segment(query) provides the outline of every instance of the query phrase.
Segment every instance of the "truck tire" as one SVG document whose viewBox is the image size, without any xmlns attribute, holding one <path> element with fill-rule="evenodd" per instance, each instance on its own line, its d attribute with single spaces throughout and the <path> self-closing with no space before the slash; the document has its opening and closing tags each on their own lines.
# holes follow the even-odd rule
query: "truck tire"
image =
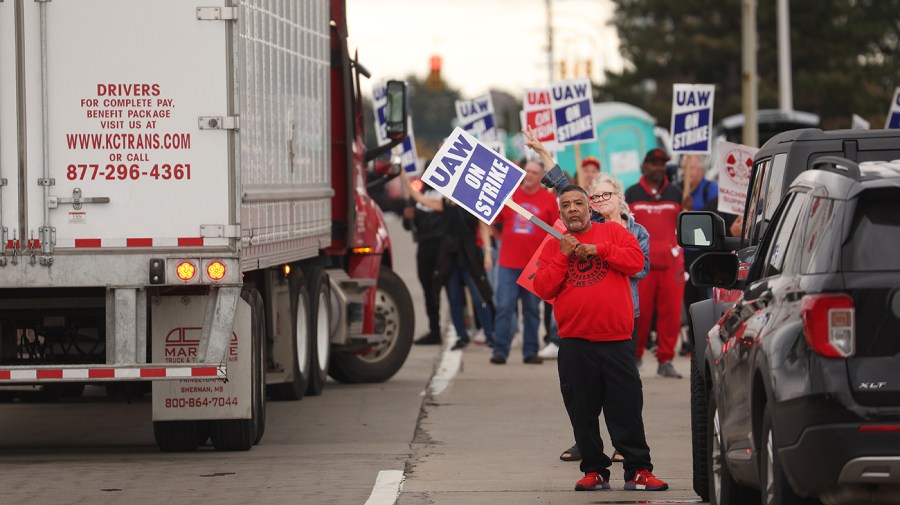
<svg viewBox="0 0 900 505">
<path fill-rule="evenodd" d="M 309 377 L 306 394 L 313 396 L 319 396 L 324 389 L 329 367 L 331 338 L 330 329 L 331 294 L 327 273 L 320 267 L 313 267 L 308 271 L 309 317 L 309 351 L 310 356 Z"/>
<path fill-rule="evenodd" d="M 310 300 L 307 289 L 305 279 L 299 268 L 292 270 L 289 280 L 291 303 L 292 325 L 292 351 L 291 356 L 292 378 L 290 382 L 269 385 L 267 390 L 271 399 L 277 401 L 294 401 L 302 399 L 307 389 L 310 378 L 310 350 L 312 338 L 309 331 L 311 326 L 309 322 L 310 308 Z"/>
<path fill-rule="evenodd" d="M 196 450 L 198 446 L 205 444 L 209 434 L 209 425 L 208 421 L 153 421 L 154 438 L 159 449 L 163 452 L 190 452 Z"/>
<path fill-rule="evenodd" d="M 732 477 L 727 467 L 724 448 L 721 443 L 720 424 L 718 418 L 719 413 L 714 393 L 710 390 L 709 395 L 707 442 L 707 459 L 709 490 L 709 500 L 711 505 L 747 505 L 759 503 L 759 494 L 752 490 L 737 483 Z"/>
<path fill-rule="evenodd" d="M 693 489 L 704 502 L 709 501 L 709 478 L 707 466 L 708 404 L 706 386 L 700 371 L 700 364 L 701 356 L 694 352 L 691 357 L 690 380 L 691 424 L 692 457 L 693 471 Z"/>
<path fill-rule="evenodd" d="M 265 426 L 265 375 L 264 360 L 266 327 L 265 316 L 265 305 L 259 293 L 255 289 L 247 292 L 246 299 L 250 302 L 251 310 L 251 400 L 251 419 L 236 419 L 214 420 L 210 422 L 210 439 L 215 449 L 221 451 L 247 451 L 260 440 Z"/>
<path fill-rule="evenodd" d="M 411 297 L 403 281 L 393 271 L 382 265 L 379 274 L 376 293 L 375 322 L 375 334 L 383 334 L 387 337 L 386 341 L 374 346 L 369 353 L 333 353 L 328 374 L 335 379 L 344 383 L 370 383 L 383 382 L 391 378 L 401 368 L 409 353 L 412 344 L 415 321 Z"/>
</svg>

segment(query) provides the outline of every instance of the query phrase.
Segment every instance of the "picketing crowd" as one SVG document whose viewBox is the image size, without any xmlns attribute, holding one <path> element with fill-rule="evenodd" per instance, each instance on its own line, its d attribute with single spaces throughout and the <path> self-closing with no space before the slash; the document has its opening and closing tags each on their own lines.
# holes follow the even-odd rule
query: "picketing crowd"
<svg viewBox="0 0 900 505">
<path fill-rule="evenodd" d="M 585 477 L 576 483 L 576 490 L 609 489 L 610 463 L 623 462 L 625 489 L 662 490 L 669 486 L 653 475 L 641 414 L 643 404 L 640 371 L 645 350 L 655 349 L 658 377 L 682 379 L 672 364 L 682 333 L 684 307 L 708 296 L 705 290 L 691 286 L 685 273 L 698 252 L 679 248 L 675 233 L 678 214 L 686 210 L 716 210 L 718 186 L 704 177 L 707 161 L 703 155 L 683 155 L 676 166 L 664 150 L 655 147 L 644 155 L 639 182 L 628 188 L 602 168 L 597 157 L 585 157 L 571 179 L 531 131 L 524 131 L 527 146 L 535 155 L 519 162 L 526 175 L 510 199 L 541 220 L 564 232 L 562 240 L 548 239 L 548 234 L 507 205 L 489 227 L 427 185 L 417 191 L 404 173 L 403 182 L 410 197 L 403 225 L 413 232 L 417 245 L 417 270 L 423 289 L 430 330 L 415 341 L 417 345 L 441 345 L 440 292 L 445 290 L 456 339 L 451 349 L 462 350 L 474 342 L 491 347 L 490 363 L 506 365 L 515 335 L 521 335 L 524 364 L 540 364 L 547 359 L 558 359 L 560 386 L 576 442 L 559 457 L 566 461 L 580 461 Z M 598 422 L 602 410 L 614 450 L 610 457 L 604 451 Z M 681 353 L 691 352 L 689 342 L 681 341 Z M 735 220 L 724 215 L 728 226 Z M 546 344 L 541 350 L 539 333 Z"/>
</svg>

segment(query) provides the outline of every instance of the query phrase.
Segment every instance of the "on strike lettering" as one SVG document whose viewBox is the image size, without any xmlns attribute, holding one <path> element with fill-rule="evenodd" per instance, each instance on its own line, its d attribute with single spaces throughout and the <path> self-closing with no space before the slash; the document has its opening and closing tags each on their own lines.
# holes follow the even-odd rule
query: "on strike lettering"
<svg viewBox="0 0 900 505">
<path fill-rule="evenodd" d="M 711 92 L 707 91 L 700 91 L 696 92 L 690 91 L 678 91 L 676 94 L 676 104 L 679 106 L 695 106 L 700 105 L 705 107 L 708 103 Z"/>
<path fill-rule="evenodd" d="M 476 211 L 480 212 L 486 217 L 490 217 L 492 212 L 492 207 L 496 204 L 496 199 L 508 173 L 508 168 L 500 159 L 495 159 L 485 180 L 481 189 L 478 200 L 475 205 Z M 485 174 L 483 170 L 474 165 L 470 165 L 473 169 L 478 168 L 481 174 Z"/>
<path fill-rule="evenodd" d="M 428 181 L 444 188 L 450 182 L 452 177 L 456 170 L 470 154 L 474 147 L 460 134 L 454 142 L 453 146 L 447 151 L 447 155 L 440 160 L 440 165 L 436 166 L 434 173 L 430 177 Z"/>
</svg>

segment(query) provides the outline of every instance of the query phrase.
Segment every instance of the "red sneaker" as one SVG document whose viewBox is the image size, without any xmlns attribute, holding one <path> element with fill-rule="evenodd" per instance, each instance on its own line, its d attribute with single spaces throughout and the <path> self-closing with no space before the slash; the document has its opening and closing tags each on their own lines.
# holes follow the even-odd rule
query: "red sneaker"
<svg viewBox="0 0 900 505">
<path fill-rule="evenodd" d="M 602 477 L 598 472 L 587 472 L 585 476 L 576 483 L 575 490 L 578 491 L 591 491 L 609 489 L 610 487 L 609 482 Z"/>
<path fill-rule="evenodd" d="M 626 482 L 624 486 L 624 490 L 638 490 L 657 491 L 668 490 L 668 484 L 654 476 L 649 470 L 643 469 L 637 471 L 632 479 Z"/>
</svg>

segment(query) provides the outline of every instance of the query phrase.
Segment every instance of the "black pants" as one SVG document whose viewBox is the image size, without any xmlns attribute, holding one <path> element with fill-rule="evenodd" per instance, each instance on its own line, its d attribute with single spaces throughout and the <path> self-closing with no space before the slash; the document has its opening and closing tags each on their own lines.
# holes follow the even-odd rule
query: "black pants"
<svg viewBox="0 0 900 505">
<path fill-rule="evenodd" d="M 558 368 L 561 392 L 573 429 L 575 440 L 582 454 L 581 468 L 582 472 L 599 472 L 605 479 L 609 479 L 611 459 L 605 454 L 599 428 L 599 416 L 603 411 L 613 447 L 624 456 L 624 476 L 626 481 L 633 478 L 635 471 L 642 469 L 652 470 L 649 450 L 645 436 L 642 418 L 643 397 L 641 380 L 636 366 L 634 346 L 631 340 L 608 342 L 594 342 L 573 338 L 562 338 L 558 358 Z"/>
<path fill-rule="evenodd" d="M 423 240 L 419 242 L 416 256 L 418 276 L 423 289 L 426 309 L 429 322 L 429 334 L 436 338 L 441 338 L 439 309 L 440 307 L 440 300 L 434 295 L 434 275 L 439 254 L 441 242 L 441 237 Z"/>
</svg>

